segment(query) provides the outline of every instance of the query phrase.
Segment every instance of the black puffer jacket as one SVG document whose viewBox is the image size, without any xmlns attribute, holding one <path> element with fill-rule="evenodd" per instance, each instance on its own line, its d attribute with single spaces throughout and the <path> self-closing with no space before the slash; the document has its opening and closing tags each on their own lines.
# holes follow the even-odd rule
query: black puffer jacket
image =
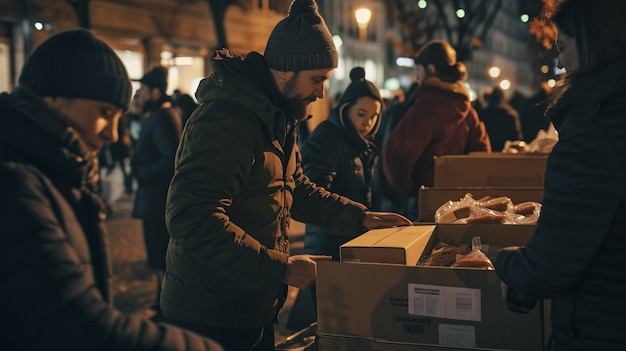
<svg viewBox="0 0 626 351">
<path fill-rule="evenodd" d="M 362 216 L 365 206 L 317 187 L 302 173 L 299 150 L 294 137 L 295 127 L 280 108 L 278 93 L 268 67 L 260 54 L 253 52 L 244 58 L 228 50 L 217 50 L 212 59 L 213 74 L 201 82 L 196 95 L 201 105 L 187 121 L 177 153 L 175 173 L 168 194 L 166 217 L 171 238 L 167 254 L 167 270 L 161 296 L 161 310 L 166 317 L 195 322 L 208 326 L 238 329 L 255 328 L 271 323 L 278 311 L 288 257 L 281 249 L 282 235 L 287 233 L 292 216 L 300 222 L 326 226 L 353 234 L 362 233 Z"/>
<path fill-rule="evenodd" d="M 312 181 L 332 192 L 346 197 L 371 207 L 372 203 L 372 180 L 375 163 L 378 156 L 378 150 L 373 143 L 373 138 L 380 126 L 380 118 L 378 118 L 375 126 L 366 138 L 361 137 L 347 116 L 348 106 L 342 106 L 332 110 L 327 120 L 318 125 L 307 139 L 302 148 L 302 166 L 304 174 Z M 319 226 L 307 225 L 305 237 L 305 253 L 331 255 L 335 261 L 339 259 L 339 246 L 355 236 L 344 233 L 331 233 Z"/>
<path fill-rule="evenodd" d="M 495 263 L 498 276 L 513 289 L 535 298 L 552 298 L 552 325 L 553 339 L 557 350 L 626 350 L 626 67 L 623 57 L 600 70 L 580 77 L 568 90 L 549 115 L 559 132 L 559 140 L 548 159 L 542 212 L 534 235 L 525 248 L 517 252 L 506 251 L 500 254 Z"/>
<path fill-rule="evenodd" d="M 112 307 L 109 285 L 111 269 L 108 261 L 105 228 L 103 222 L 105 215 L 102 199 L 96 190 L 97 165 L 87 153 L 76 133 L 51 114 L 41 101 L 21 89 L 13 93 L 0 95 L 0 170 L 0 302 L 0 349 L 5 350 L 112 350 L 222 350 L 206 339 L 180 329 L 126 316 Z"/>
</svg>

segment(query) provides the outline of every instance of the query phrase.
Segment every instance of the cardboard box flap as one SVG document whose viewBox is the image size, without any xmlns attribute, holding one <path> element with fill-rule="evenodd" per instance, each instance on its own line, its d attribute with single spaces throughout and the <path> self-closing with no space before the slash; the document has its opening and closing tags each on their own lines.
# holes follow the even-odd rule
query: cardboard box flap
<svg viewBox="0 0 626 351">
<path fill-rule="evenodd" d="M 377 242 L 378 243 L 392 235 L 400 231 L 403 227 L 395 227 L 391 228 L 376 229 L 371 230 L 357 237 L 342 245 L 342 246 L 361 247 L 370 247 L 377 246 Z"/>
<path fill-rule="evenodd" d="M 473 236 L 480 236 L 482 244 L 504 247 L 511 246 L 524 246 L 530 239 L 534 233 L 536 225 L 532 224 L 508 225 L 489 224 L 479 223 L 473 223 L 471 224 L 438 224 L 437 227 L 436 235 L 432 235 L 427 249 L 433 247 L 437 240 L 450 244 L 455 244 L 464 243 L 471 244 Z"/>
</svg>

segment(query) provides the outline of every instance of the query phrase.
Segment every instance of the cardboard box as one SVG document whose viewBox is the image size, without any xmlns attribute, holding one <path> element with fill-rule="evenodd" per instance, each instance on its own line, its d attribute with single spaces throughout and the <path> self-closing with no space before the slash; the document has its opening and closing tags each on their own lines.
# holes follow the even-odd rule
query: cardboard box
<svg viewBox="0 0 626 351">
<path fill-rule="evenodd" d="M 543 187 L 548 154 L 526 154 L 479 153 L 467 155 L 448 155 L 435 158 L 434 177 L 434 187 Z"/>
<path fill-rule="evenodd" d="M 416 265 L 435 228 L 434 224 L 429 226 L 410 226 L 380 229 L 371 230 L 355 238 L 340 246 L 340 257 L 342 262 L 366 262 L 411 265 Z"/>
<path fill-rule="evenodd" d="M 438 208 L 449 201 L 458 201 L 470 192 L 476 200 L 486 196 L 499 197 L 505 196 L 510 198 L 514 204 L 530 201 L 541 203 L 543 199 L 543 195 L 544 191 L 542 187 L 521 188 L 511 187 L 500 188 L 486 187 L 445 188 L 436 188 L 420 187 L 418 195 L 418 216 L 417 220 L 423 222 L 433 222 L 435 214 Z"/>
<path fill-rule="evenodd" d="M 406 343 L 388 342 L 377 340 L 373 340 L 358 338 L 320 336 L 317 341 L 317 350 L 320 351 L 381 351 L 467 351 L 467 348 L 453 348 L 420 344 Z M 482 350 L 480 349 L 472 349 L 475 350 Z"/>
<path fill-rule="evenodd" d="M 409 266 L 367 263 L 318 262 L 316 288 L 317 298 L 318 331 L 321 336 L 361 338 L 387 342 L 409 343 L 462 348 L 481 348 L 497 350 L 542 350 L 546 340 L 545 327 L 547 313 L 542 302 L 526 315 L 510 311 L 502 297 L 501 284 L 494 271 L 460 268 Z M 424 252 L 428 253 L 438 241 L 461 243 L 470 243 L 472 237 L 479 235 L 483 243 L 497 246 L 524 245 L 534 233 L 535 225 L 472 224 L 468 225 L 442 224 L 437 226 Z"/>
</svg>

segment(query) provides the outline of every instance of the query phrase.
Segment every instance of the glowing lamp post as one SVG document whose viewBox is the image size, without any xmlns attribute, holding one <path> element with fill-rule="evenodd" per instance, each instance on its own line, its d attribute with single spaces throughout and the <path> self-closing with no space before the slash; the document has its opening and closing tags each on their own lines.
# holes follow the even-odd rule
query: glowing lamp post
<svg viewBox="0 0 626 351">
<path fill-rule="evenodd" d="M 361 44 L 361 55 L 362 59 L 365 59 L 364 50 L 366 40 L 367 36 L 367 28 L 369 23 L 371 19 L 372 14 L 370 9 L 366 8 L 359 8 L 355 10 L 355 16 L 359 30 L 359 37 Z"/>
</svg>

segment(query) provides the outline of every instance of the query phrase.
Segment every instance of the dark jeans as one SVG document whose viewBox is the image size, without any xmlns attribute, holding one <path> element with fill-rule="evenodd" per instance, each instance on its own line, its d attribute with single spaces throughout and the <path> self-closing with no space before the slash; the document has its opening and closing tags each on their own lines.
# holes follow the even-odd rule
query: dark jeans
<svg viewBox="0 0 626 351">
<path fill-rule="evenodd" d="M 164 316 L 163 321 L 195 332 L 205 336 L 221 344 L 225 351 L 274 351 L 274 327 L 272 323 L 260 328 L 246 329 L 230 329 L 206 326 L 200 323 L 169 318 Z"/>
</svg>

